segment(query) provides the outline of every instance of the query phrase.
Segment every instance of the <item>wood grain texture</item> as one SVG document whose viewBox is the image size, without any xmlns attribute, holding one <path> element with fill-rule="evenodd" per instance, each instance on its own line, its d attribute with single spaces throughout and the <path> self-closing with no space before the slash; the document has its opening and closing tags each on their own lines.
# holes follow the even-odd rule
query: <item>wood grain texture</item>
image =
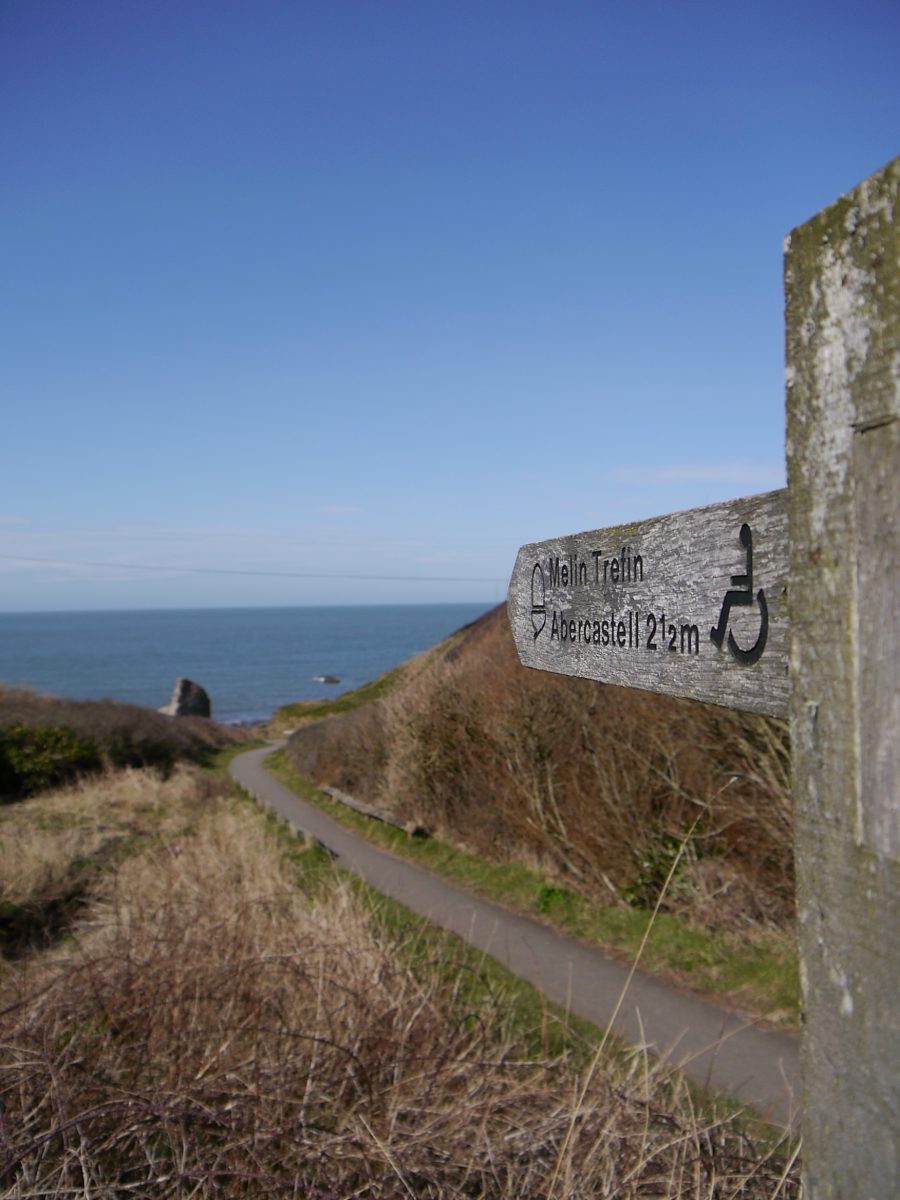
<svg viewBox="0 0 900 1200">
<path fill-rule="evenodd" d="M 805 1028 L 801 1059 L 804 1084 L 804 1194 L 808 1199 L 900 1196 L 900 776 L 900 525 L 898 475 L 900 464 L 900 160 L 896 160 L 789 236 L 785 252 L 789 522 L 792 559 L 790 609 L 793 762 L 798 922 Z"/>
<path fill-rule="evenodd" d="M 788 566 L 786 491 L 782 490 L 614 527 L 581 533 L 523 546 L 518 554 L 509 589 L 508 610 L 520 660 L 529 667 L 779 716 L 787 714 L 789 690 L 786 597 Z M 721 647 L 712 640 L 711 631 L 719 626 L 723 603 L 730 590 L 738 602 L 730 604 Z M 745 655 L 757 645 L 765 622 L 763 605 L 768 619 L 765 643 L 757 662 L 741 661 L 729 644 Z M 747 579 L 748 547 L 740 538 L 745 524 L 752 533 L 752 579 Z M 735 587 L 733 577 L 746 577 Z"/>
</svg>

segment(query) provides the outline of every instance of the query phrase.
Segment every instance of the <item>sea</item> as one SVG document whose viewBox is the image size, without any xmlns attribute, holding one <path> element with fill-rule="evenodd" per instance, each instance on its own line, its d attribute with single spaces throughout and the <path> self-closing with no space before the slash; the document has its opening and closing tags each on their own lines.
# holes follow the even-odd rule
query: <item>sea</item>
<svg viewBox="0 0 900 1200">
<path fill-rule="evenodd" d="M 433 645 L 486 612 L 490 604 L 458 603 L 451 604 L 207 609 L 0 614 L 0 682 L 8 686 L 26 686 L 39 692 L 83 699 L 109 698 L 157 709 L 170 701 L 176 677 L 185 676 L 202 685 L 210 696 L 213 718 L 228 724 L 251 723 L 269 718 L 276 707 L 296 700 L 330 698 L 357 687 Z M 324 676 L 337 678 L 338 684 L 321 681 Z"/>
</svg>

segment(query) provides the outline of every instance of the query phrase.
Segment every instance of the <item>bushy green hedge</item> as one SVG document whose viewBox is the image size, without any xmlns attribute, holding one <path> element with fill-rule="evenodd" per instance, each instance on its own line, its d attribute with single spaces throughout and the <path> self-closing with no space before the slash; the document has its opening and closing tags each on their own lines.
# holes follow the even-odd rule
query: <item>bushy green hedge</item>
<svg viewBox="0 0 900 1200">
<path fill-rule="evenodd" d="M 173 718 L 146 708 L 105 700 L 80 701 L 38 694 L 24 688 L 9 688 L 0 683 L 0 803 L 16 800 L 107 766 L 113 767 L 156 768 L 166 775 L 178 760 L 204 763 L 218 748 L 248 739 L 247 730 L 232 729 L 205 718 Z"/>
<path fill-rule="evenodd" d="M 69 781 L 78 776 L 99 769 L 102 764 L 100 750 L 92 739 L 78 736 L 65 727 L 17 725 L 0 729 L 0 801 L 14 800 Z"/>
<path fill-rule="evenodd" d="M 125 767 L 156 767 L 166 774 L 172 768 L 179 755 L 176 746 L 160 737 L 155 737 L 151 735 L 137 736 L 126 730 L 115 730 L 109 736 L 102 748 L 111 765 L 118 768 Z"/>
</svg>

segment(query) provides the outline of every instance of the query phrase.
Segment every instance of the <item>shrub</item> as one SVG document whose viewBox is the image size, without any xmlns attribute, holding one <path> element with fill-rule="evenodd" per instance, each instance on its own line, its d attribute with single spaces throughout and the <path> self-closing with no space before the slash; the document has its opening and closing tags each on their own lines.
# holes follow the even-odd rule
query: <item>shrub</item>
<svg viewBox="0 0 900 1200">
<path fill-rule="evenodd" d="M 526 669 L 519 664 L 503 607 L 481 619 L 424 670 L 373 705 L 297 730 L 287 748 L 296 768 L 319 782 L 337 786 L 405 819 L 414 819 L 492 860 L 536 862 L 567 886 L 608 902 L 611 888 L 631 904 L 652 908 L 685 831 L 694 827 L 693 840 L 665 904 L 705 923 L 733 927 L 746 923 L 785 926 L 793 916 L 792 818 L 788 778 L 789 747 L 784 723 L 692 702 Z"/>
<path fill-rule="evenodd" d="M 0 799 L 6 800 L 17 799 L 51 787 L 57 786 L 80 775 L 101 768 L 101 757 L 97 746 L 91 739 L 77 736 L 69 729 L 53 726 L 26 726 L 20 725 L 0 730 Z"/>
<path fill-rule="evenodd" d="M 138 706 L 108 701 L 81 701 L 37 694 L 27 689 L 0 687 L 0 796 L 7 800 L 16 799 L 103 767 L 153 767 L 167 774 L 178 760 L 203 762 L 214 749 L 248 739 L 249 732 L 224 726 L 203 718 L 173 718 Z"/>
</svg>

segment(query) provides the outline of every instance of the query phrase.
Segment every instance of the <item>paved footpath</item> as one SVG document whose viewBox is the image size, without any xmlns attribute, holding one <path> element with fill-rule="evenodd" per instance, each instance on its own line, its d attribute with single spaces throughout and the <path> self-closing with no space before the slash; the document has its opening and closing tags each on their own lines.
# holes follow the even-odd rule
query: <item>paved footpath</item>
<svg viewBox="0 0 900 1200">
<path fill-rule="evenodd" d="M 532 918 L 511 913 L 363 840 L 296 795 L 266 772 L 260 763 L 275 747 L 269 746 L 237 756 L 230 765 L 231 776 L 244 788 L 301 832 L 319 840 L 334 854 L 339 865 L 356 873 L 378 890 L 491 955 L 507 969 L 539 988 L 549 999 L 603 1029 L 609 1023 L 627 978 L 628 968 L 604 955 L 600 950 L 567 937 Z M 614 1022 L 614 1031 L 632 1045 L 645 1044 L 653 1055 L 679 1065 L 688 1077 L 714 1091 L 728 1093 L 777 1124 L 796 1123 L 799 1096 L 798 1037 L 748 1024 L 726 1010 L 675 989 L 638 970 Z"/>
</svg>

